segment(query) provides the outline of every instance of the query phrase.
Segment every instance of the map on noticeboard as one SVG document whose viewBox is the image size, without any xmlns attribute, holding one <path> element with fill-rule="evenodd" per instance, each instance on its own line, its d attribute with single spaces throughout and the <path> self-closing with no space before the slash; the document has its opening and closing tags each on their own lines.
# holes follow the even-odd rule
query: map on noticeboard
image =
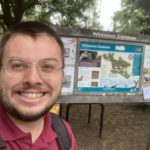
<svg viewBox="0 0 150 150">
<path fill-rule="evenodd" d="M 115 43 L 107 43 L 88 41 L 80 41 L 79 48 L 79 53 L 80 57 L 78 61 L 79 66 L 78 67 L 78 72 L 77 87 L 76 91 L 79 92 L 106 92 L 131 93 L 135 93 L 140 92 L 140 80 L 141 72 L 142 56 L 143 46 L 139 45 L 134 45 Z"/>
</svg>

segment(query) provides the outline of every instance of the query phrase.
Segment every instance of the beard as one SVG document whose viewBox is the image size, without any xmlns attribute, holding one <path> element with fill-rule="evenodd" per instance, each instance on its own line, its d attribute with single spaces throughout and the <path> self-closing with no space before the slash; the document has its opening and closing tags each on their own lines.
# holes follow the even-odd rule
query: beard
<svg viewBox="0 0 150 150">
<path fill-rule="evenodd" d="M 35 114 L 33 114 L 25 113 L 13 105 L 7 96 L 1 89 L 0 92 L 0 104 L 2 108 L 3 108 L 6 113 L 7 113 L 12 117 L 17 119 L 18 120 L 26 122 L 30 122 L 35 121 L 46 115 L 50 110 L 56 102 L 58 100 L 60 93 L 52 99 L 51 98 L 51 103 L 48 104 L 44 109 L 39 112 Z"/>
</svg>

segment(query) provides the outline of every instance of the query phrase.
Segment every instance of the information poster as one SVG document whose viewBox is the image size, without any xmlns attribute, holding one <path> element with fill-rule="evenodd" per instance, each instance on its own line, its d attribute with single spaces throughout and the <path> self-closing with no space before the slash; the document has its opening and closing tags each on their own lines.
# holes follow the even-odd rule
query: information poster
<svg viewBox="0 0 150 150">
<path fill-rule="evenodd" d="M 76 70 L 72 67 L 65 67 L 64 70 L 64 78 L 62 92 L 63 94 L 67 93 L 65 94 L 72 93 L 73 93 L 74 88 L 73 90 L 74 86 L 74 70 Z"/>
<path fill-rule="evenodd" d="M 149 101 L 150 101 L 150 45 L 146 45 L 145 47 L 144 60 L 143 73 L 144 79 L 143 88 L 143 92 L 144 100 Z"/>
<path fill-rule="evenodd" d="M 73 90 L 74 86 L 74 79 L 75 65 L 76 55 L 76 51 L 77 39 L 75 38 L 66 37 L 62 37 L 63 45 L 64 43 L 65 53 L 65 63 L 64 74 L 64 78 L 62 90 L 62 94 L 72 94 L 74 89 Z"/>
<path fill-rule="evenodd" d="M 79 63 L 78 72 L 77 88 L 77 92 L 108 92 L 131 93 L 135 93 L 140 91 L 140 83 L 139 85 L 140 80 L 141 68 L 142 58 L 142 54 L 143 46 L 137 45 L 120 44 L 108 43 L 104 43 L 88 41 L 80 41 L 80 51 L 79 53 L 80 57 L 78 63 Z"/>
<path fill-rule="evenodd" d="M 144 82 L 150 82 L 150 45 L 146 45 L 145 48 L 144 61 L 144 68 L 143 66 L 144 70 Z"/>
</svg>

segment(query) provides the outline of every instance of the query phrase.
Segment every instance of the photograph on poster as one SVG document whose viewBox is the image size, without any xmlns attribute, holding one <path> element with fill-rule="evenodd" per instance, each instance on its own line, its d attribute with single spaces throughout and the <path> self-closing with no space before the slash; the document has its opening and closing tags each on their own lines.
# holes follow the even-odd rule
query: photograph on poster
<svg viewBox="0 0 150 150">
<path fill-rule="evenodd" d="M 80 51 L 80 59 L 79 66 L 82 67 L 100 67 L 101 63 L 100 65 L 101 61 L 101 57 L 102 56 L 98 55 L 98 52 L 88 51 Z"/>
<path fill-rule="evenodd" d="M 144 68 L 144 82 L 150 82 L 150 68 Z"/>
<path fill-rule="evenodd" d="M 64 70 L 64 78 L 62 88 L 62 95 L 65 94 L 72 94 L 73 93 L 74 83 L 74 67 L 65 67 Z"/>
<path fill-rule="evenodd" d="M 65 64 L 68 64 L 75 65 L 76 52 L 77 40 L 76 38 L 68 37 L 63 37 L 61 38 L 64 45 L 65 51 Z"/>
<path fill-rule="evenodd" d="M 134 92 L 139 92 L 140 88 L 140 80 L 141 72 L 142 52 L 143 46 L 137 45 L 120 44 L 110 43 L 104 43 L 88 41 L 80 41 L 80 55 L 78 71 L 77 91 L 80 92 Z M 90 58 L 89 56 L 90 53 Z"/>
</svg>

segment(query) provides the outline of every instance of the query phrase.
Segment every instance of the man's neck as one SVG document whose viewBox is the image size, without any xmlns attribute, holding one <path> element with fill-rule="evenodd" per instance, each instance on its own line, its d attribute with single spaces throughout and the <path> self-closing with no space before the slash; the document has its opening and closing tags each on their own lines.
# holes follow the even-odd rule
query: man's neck
<svg viewBox="0 0 150 150">
<path fill-rule="evenodd" d="M 19 129 L 25 133 L 30 133 L 32 137 L 32 143 L 34 143 L 40 135 L 44 127 L 44 117 L 41 118 L 35 121 L 31 122 L 26 122 L 22 121 L 10 116 L 9 114 L 9 117 Z"/>
</svg>

